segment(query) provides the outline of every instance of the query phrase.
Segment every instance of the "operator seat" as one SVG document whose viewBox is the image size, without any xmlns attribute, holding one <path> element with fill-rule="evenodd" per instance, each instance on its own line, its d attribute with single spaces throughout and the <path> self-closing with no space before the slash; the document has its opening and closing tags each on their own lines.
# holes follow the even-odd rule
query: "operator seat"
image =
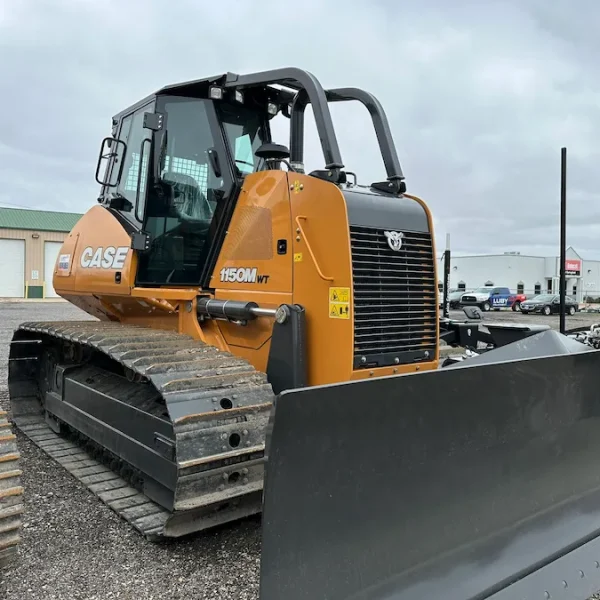
<svg viewBox="0 0 600 600">
<path fill-rule="evenodd" d="M 208 201 L 206 195 L 202 192 L 196 179 L 189 175 L 174 171 L 168 171 L 161 176 L 162 181 L 170 187 L 171 194 L 169 200 L 169 209 L 175 210 L 173 216 L 177 216 L 180 220 L 206 221 L 210 222 L 213 214 L 213 208 Z"/>
</svg>

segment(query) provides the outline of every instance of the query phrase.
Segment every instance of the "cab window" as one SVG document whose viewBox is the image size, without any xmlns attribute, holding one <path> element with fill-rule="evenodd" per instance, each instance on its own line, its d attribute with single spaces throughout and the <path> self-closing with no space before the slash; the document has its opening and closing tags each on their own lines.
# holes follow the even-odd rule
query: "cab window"
<svg viewBox="0 0 600 600">
<path fill-rule="evenodd" d="M 219 106 L 219 113 L 237 172 L 238 176 L 254 172 L 262 168 L 262 160 L 255 157 L 255 152 L 262 144 L 268 140 L 268 133 L 265 118 L 258 112 L 242 106 L 223 104 Z"/>
<path fill-rule="evenodd" d="M 218 197 L 223 187 L 223 179 L 216 176 L 210 165 L 209 151 L 215 147 L 215 138 L 209 116 L 210 102 L 202 99 L 181 97 L 167 99 L 162 110 L 167 114 L 167 127 L 157 191 L 153 189 L 149 195 L 144 228 L 152 239 L 150 252 L 141 255 L 138 282 L 144 284 L 198 284 L 200 277 Z"/>
<path fill-rule="evenodd" d="M 141 222 L 144 214 L 144 206 L 148 169 L 148 161 L 150 149 L 151 131 L 143 127 L 144 113 L 152 110 L 153 103 L 144 106 L 133 113 L 123 118 L 120 129 L 119 138 L 127 144 L 127 151 L 125 155 L 122 176 L 116 191 L 131 203 L 131 210 L 124 211 L 124 215 Z M 138 188 L 138 178 L 139 182 L 139 198 L 137 192 Z"/>
</svg>

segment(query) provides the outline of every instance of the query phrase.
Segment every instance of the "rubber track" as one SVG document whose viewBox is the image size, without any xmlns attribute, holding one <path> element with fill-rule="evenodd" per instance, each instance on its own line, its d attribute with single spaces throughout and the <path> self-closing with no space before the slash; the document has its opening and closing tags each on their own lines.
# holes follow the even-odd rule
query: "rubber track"
<svg viewBox="0 0 600 600">
<path fill-rule="evenodd" d="M 12 430 L 5 411 L 0 411 L 0 569 L 9 564 L 16 555 L 20 541 L 21 517 L 23 513 L 23 488 L 21 484 L 21 471 L 19 467 L 20 458 L 17 447 L 16 437 Z"/>
<path fill-rule="evenodd" d="M 216 349 L 188 336 L 174 332 L 108 322 L 83 321 L 79 322 L 32 322 L 20 324 L 18 330 L 41 334 L 34 337 L 39 339 L 47 336 L 74 342 L 101 352 L 152 382 L 160 393 L 175 396 L 179 393 L 200 397 L 209 402 L 224 397 L 237 398 L 234 412 L 245 418 L 264 411 L 265 429 L 274 395 L 265 375 L 255 370 L 247 361 Z M 47 454 L 60 464 L 108 506 L 148 539 L 158 539 L 166 535 L 164 530 L 173 514 L 147 497 L 106 465 L 92 457 L 81 445 L 52 431 L 41 414 L 30 413 L 14 416 L 16 426 Z M 190 532 L 213 526 L 260 512 L 260 506 L 244 504 L 244 495 L 262 489 L 262 475 L 258 487 L 256 481 L 249 483 L 245 492 L 242 483 L 230 492 L 219 485 L 219 501 L 228 501 L 227 493 L 239 500 L 239 507 L 228 514 L 226 510 L 209 518 L 206 526 L 202 526 L 191 516 Z M 242 457 L 234 460 L 233 470 L 244 466 L 244 460 L 249 460 L 248 466 L 259 457 L 262 463 L 265 430 L 249 432 L 250 439 L 238 453 Z M 183 424 L 175 426 L 188 438 L 197 427 L 199 435 L 206 430 L 206 419 L 223 412 L 213 406 L 205 414 L 185 418 Z M 194 367 L 195 362 L 210 357 L 210 369 Z M 227 465 L 229 459 L 213 455 L 216 468 Z M 177 518 L 186 511 L 176 511 Z M 182 534 L 181 528 L 175 535 Z"/>
</svg>

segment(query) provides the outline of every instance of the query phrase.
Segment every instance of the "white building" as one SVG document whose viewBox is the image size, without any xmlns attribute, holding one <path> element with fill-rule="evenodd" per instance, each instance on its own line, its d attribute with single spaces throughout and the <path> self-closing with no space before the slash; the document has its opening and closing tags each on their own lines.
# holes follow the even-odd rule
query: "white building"
<svg viewBox="0 0 600 600">
<path fill-rule="evenodd" d="M 559 293 L 560 257 L 550 257 L 527 256 L 517 253 L 505 253 L 500 255 L 452 256 L 450 271 L 450 290 L 463 289 L 467 290 L 485 286 L 506 286 L 513 292 L 526 294 L 530 297 L 542 293 Z M 576 298 L 578 302 L 587 302 L 600 297 L 600 261 L 583 259 L 572 247 L 568 247 L 566 253 L 567 294 Z M 441 282 L 443 278 L 443 262 L 439 262 L 438 278 Z"/>
</svg>

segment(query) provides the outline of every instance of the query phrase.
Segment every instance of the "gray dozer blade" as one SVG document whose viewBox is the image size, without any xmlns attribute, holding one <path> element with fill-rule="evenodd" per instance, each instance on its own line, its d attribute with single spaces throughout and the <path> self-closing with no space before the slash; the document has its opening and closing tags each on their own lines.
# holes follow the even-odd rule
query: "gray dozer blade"
<svg viewBox="0 0 600 600">
<path fill-rule="evenodd" d="M 600 353 L 553 332 L 544 332 L 522 343 L 511 344 L 449 369 L 284 392 L 276 400 L 268 443 L 263 515 L 261 600 L 412 600 L 525 599 L 588 598 L 600 588 Z"/>
</svg>

